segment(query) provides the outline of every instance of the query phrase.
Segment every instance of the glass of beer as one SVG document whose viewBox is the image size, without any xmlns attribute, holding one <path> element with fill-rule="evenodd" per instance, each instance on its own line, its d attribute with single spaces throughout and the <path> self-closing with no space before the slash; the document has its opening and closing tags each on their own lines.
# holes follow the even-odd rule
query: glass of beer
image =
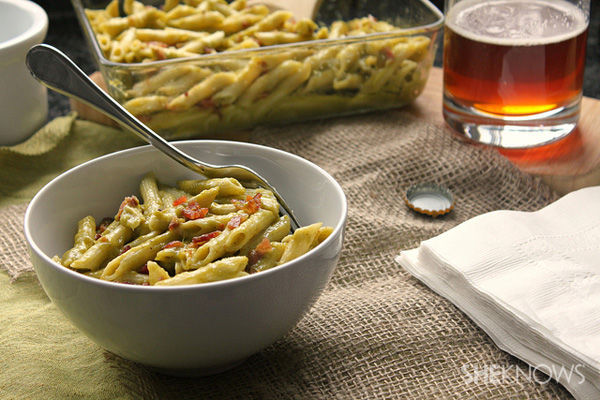
<svg viewBox="0 0 600 400">
<path fill-rule="evenodd" d="M 590 0 L 445 0 L 446 25 L 444 29 L 443 67 L 444 71 L 444 94 L 443 111 L 445 120 L 457 132 L 474 141 L 504 148 L 525 148 L 539 146 L 561 139 L 573 131 L 579 119 L 589 18 Z"/>
</svg>

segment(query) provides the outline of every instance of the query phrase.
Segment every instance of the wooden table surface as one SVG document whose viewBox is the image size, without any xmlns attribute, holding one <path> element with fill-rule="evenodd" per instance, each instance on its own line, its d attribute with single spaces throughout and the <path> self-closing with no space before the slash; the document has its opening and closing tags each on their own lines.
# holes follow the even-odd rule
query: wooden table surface
<svg viewBox="0 0 600 400">
<path fill-rule="evenodd" d="M 520 150 L 497 150 L 524 171 L 541 177 L 543 181 L 562 194 L 581 188 L 600 184 L 600 100 L 584 97 L 582 103 L 581 121 L 575 131 L 565 138 L 551 144 L 530 149 Z M 443 123 L 442 100 L 443 74 L 441 68 L 432 68 L 429 79 L 424 91 L 408 109 L 418 117 L 438 122 Z M 453 134 L 450 128 L 446 125 L 449 134 Z"/>
</svg>

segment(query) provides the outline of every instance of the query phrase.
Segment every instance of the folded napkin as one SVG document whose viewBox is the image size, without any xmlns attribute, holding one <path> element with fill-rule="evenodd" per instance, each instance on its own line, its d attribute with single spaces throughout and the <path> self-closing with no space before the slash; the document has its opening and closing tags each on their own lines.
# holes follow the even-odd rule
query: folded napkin
<svg viewBox="0 0 600 400">
<path fill-rule="evenodd" d="M 396 261 L 412 274 L 438 293 L 451 301 L 484 330 L 500 348 L 528 363 L 531 370 L 542 372 L 550 379 L 557 380 L 578 399 L 600 399 L 600 187 L 592 187 L 573 192 L 537 212 L 495 211 L 475 217 L 440 235 L 422 242 L 418 248 L 401 252 Z M 543 379 L 524 376 L 542 383 Z"/>
</svg>

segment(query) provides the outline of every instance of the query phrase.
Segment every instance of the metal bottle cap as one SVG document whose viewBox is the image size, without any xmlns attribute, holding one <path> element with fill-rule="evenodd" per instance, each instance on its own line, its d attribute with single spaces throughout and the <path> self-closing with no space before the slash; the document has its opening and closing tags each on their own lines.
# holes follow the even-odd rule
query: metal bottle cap
<svg viewBox="0 0 600 400">
<path fill-rule="evenodd" d="M 451 191 L 444 186 L 432 183 L 420 183 L 409 187 L 406 191 L 404 196 L 404 200 L 408 207 L 409 207 L 417 212 L 435 217 L 446 214 L 454 208 L 454 197 Z"/>
</svg>

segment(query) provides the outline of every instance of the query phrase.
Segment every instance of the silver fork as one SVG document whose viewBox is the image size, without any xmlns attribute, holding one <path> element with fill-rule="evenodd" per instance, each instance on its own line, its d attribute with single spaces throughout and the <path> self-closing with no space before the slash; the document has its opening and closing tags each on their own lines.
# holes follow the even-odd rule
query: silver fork
<svg viewBox="0 0 600 400">
<path fill-rule="evenodd" d="M 213 165 L 202 162 L 190 156 L 171 144 L 140 121 L 98 86 L 71 60 L 62 52 L 51 46 L 44 44 L 32 46 L 26 57 L 26 63 L 29 70 L 34 77 L 47 87 L 60 93 L 77 99 L 103 113 L 121 124 L 171 158 L 191 170 L 208 178 L 227 177 L 232 177 L 237 179 L 246 186 L 253 187 L 259 186 L 272 191 L 284 210 L 289 216 L 293 231 L 300 226 L 297 219 L 288 204 L 271 184 L 257 173 L 248 167 L 239 165 Z"/>
</svg>

